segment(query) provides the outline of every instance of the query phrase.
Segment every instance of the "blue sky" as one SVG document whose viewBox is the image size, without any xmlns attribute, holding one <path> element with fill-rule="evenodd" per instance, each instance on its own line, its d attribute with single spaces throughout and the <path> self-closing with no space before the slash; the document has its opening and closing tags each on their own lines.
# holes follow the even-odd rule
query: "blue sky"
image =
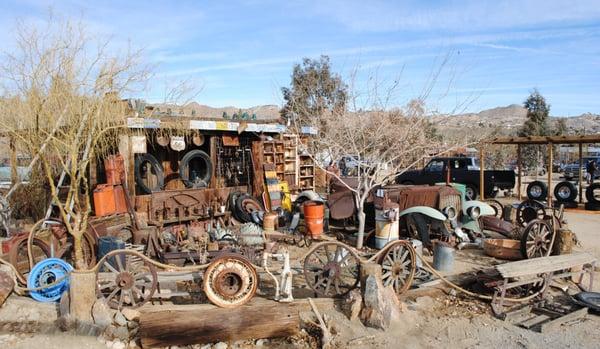
<svg viewBox="0 0 600 349">
<path fill-rule="evenodd" d="M 0 41 L 9 42 L 14 38 L 14 23 L 18 17 L 34 24 L 46 19 L 49 7 L 59 16 L 83 18 L 91 31 L 104 35 L 112 35 L 117 46 L 131 40 L 135 46 L 144 47 L 147 61 L 156 65 L 156 74 L 148 90 L 140 96 L 153 101 L 162 100 L 164 87 L 182 79 L 191 79 L 203 87 L 196 100 L 207 105 L 248 107 L 261 104 L 282 104 L 280 87 L 289 84 L 292 66 L 304 57 L 330 56 L 333 68 L 349 81 L 353 75 L 357 90 L 367 90 L 372 76 L 384 86 L 398 80 L 400 84 L 392 102 L 399 105 L 420 94 L 444 59 L 448 59 L 428 99 L 429 107 L 440 112 L 473 111 L 522 102 L 533 88 L 537 87 L 550 103 L 553 115 L 578 115 L 585 112 L 600 113 L 600 1 L 557 1 L 365 1 L 343 0 L 299 1 L 65 1 L 1 0 Z"/>
</svg>

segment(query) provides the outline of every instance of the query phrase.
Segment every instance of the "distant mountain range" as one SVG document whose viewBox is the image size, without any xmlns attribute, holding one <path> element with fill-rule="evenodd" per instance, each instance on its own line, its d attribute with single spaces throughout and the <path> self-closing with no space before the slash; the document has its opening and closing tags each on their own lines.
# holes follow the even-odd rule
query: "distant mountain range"
<svg viewBox="0 0 600 349">
<path fill-rule="evenodd" d="M 477 113 L 469 113 L 454 115 L 438 115 L 429 117 L 442 133 L 480 128 L 493 129 L 500 129 L 507 134 L 515 131 L 522 126 L 526 119 L 526 110 L 520 105 L 515 104 L 504 107 L 498 107 L 481 111 Z M 162 104 L 151 104 L 152 110 L 152 115 L 193 116 L 211 118 L 222 118 L 225 112 L 230 119 L 233 114 L 241 112 L 246 113 L 250 116 L 255 115 L 258 120 L 274 120 L 280 117 L 279 111 L 280 107 L 276 105 L 263 105 L 242 109 L 233 106 L 223 107 L 212 107 L 194 102 L 181 106 Z M 550 120 L 552 125 L 559 118 L 565 117 L 569 133 L 583 132 L 588 133 L 600 133 L 600 115 L 587 113 L 577 116 L 552 116 Z"/>
</svg>

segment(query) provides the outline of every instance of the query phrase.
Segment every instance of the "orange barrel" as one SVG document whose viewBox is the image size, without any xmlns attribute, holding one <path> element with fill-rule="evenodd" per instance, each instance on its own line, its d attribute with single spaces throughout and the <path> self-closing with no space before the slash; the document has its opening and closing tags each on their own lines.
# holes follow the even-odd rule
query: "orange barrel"
<svg viewBox="0 0 600 349">
<path fill-rule="evenodd" d="M 115 185 L 113 188 L 115 200 L 115 213 L 126 213 L 128 212 L 127 207 L 124 188 L 120 185 Z"/>
<path fill-rule="evenodd" d="M 115 193 L 112 185 L 105 184 L 101 184 L 96 187 L 93 194 L 95 214 L 97 216 L 105 216 L 113 214 L 116 212 L 116 208 Z"/>
<path fill-rule="evenodd" d="M 106 175 L 107 184 L 116 185 L 121 184 L 121 179 L 124 175 L 125 171 L 124 170 L 124 161 L 123 157 L 119 154 L 115 155 L 110 155 L 104 160 L 104 164 Z"/>
<path fill-rule="evenodd" d="M 263 229 L 266 231 L 275 231 L 277 227 L 278 219 L 278 215 L 275 213 L 271 212 L 267 212 L 264 214 L 263 223 Z"/>
<path fill-rule="evenodd" d="M 323 232 L 324 213 L 325 211 L 323 202 L 315 201 L 309 201 L 303 204 L 304 217 L 306 226 L 306 233 L 311 235 L 312 238 L 318 238 Z"/>
</svg>

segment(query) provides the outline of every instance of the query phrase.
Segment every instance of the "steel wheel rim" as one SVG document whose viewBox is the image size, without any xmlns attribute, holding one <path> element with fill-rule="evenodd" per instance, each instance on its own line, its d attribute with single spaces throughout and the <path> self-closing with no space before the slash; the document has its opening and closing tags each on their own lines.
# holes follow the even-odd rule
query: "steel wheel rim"
<svg viewBox="0 0 600 349">
<path fill-rule="evenodd" d="M 542 193 L 542 188 L 540 187 L 541 186 L 535 185 L 531 187 L 529 193 L 530 191 L 530 195 L 536 198 L 537 198 L 541 197 Z"/>
<path fill-rule="evenodd" d="M 331 297 L 341 296 L 346 294 L 357 286 L 359 281 L 360 258 L 350 248 L 341 243 L 335 242 L 326 242 L 314 246 L 307 255 L 304 261 L 304 272 L 305 280 L 308 285 L 318 296 Z"/>
<path fill-rule="evenodd" d="M 409 242 L 401 240 L 390 244 L 391 246 L 387 247 L 384 253 L 378 258 L 378 262 L 382 267 L 382 280 L 385 287 L 391 285 L 399 296 L 411 286 L 416 269 L 416 254 L 414 248 Z"/>
<path fill-rule="evenodd" d="M 474 198 L 475 194 L 475 190 L 469 187 L 466 187 L 465 190 L 465 195 L 468 199 L 472 200 Z"/>
<path fill-rule="evenodd" d="M 562 186 L 564 187 L 559 188 L 558 193 L 557 193 L 560 198 L 564 200 L 568 199 L 569 198 L 571 194 L 571 189 L 566 186 Z"/>
<path fill-rule="evenodd" d="M 244 304 L 250 300 L 255 295 L 258 283 L 258 277 L 255 270 L 249 262 L 237 256 L 225 256 L 217 259 L 213 261 L 204 274 L 203 281 L 203 287 L 207 297 L 212 303 L 220 307 L 227 308 L 239 306 Z M 229 284 L 232 280 L 234 283 Z"/>
<path fill-rule="evenodd" d="M 99 297 L 104 299 L 111 308 L 120 310 L 126 307 L 133 308 L 139 307 L 151 299 L 156 289 L 157 283 L 157 276 L 155 267 L 146 261 L 134 255 L 127 252 L 111 252 L 100 261 L 97 272 L 97 290 Z M 108 272 L 101 272 L 105 267 Z"/>
</svg>

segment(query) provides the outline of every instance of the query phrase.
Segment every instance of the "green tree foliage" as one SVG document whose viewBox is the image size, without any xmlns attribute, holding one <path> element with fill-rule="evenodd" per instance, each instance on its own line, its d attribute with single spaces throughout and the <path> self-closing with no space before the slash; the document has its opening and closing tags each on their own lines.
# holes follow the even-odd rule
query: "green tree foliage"
<svg viewBox="0 0 600 349">
<path fill-rule="evenodd" d="M 548 125 L 548 121 L 550 109 L 550 105 L 546 103 L 545 99 L 536 88 L 533 91 L 524 102 L 523 105 L 527 110 L 527 119 L 519 132 L 519 136 L 546 136 L 552 133 Z M 522 149 L 522 158 L 523 166 L 528 170 L 533 170 L 540 166 L 545 166 L 547 149 L 543 146 L 524 146 Z"/>
<path fill-rule="evenodd" d="M 315 116 L 328 112 L 337 112 L 345 109 L 348 96 L 347 91 L 347 87 L 339 75 L 331 72 L 330 62 L 328 56 L 321 56 L 318 60 L 308 58 L 304 58 L 302 64 L 298 64 L 294 65 L 292 76 L 291 86 L 282 88 L 285 104 L 280 112 L 282 117 L 287 120 L 301 123 L 303 125 L 315 125 Z"/>
</svg>

